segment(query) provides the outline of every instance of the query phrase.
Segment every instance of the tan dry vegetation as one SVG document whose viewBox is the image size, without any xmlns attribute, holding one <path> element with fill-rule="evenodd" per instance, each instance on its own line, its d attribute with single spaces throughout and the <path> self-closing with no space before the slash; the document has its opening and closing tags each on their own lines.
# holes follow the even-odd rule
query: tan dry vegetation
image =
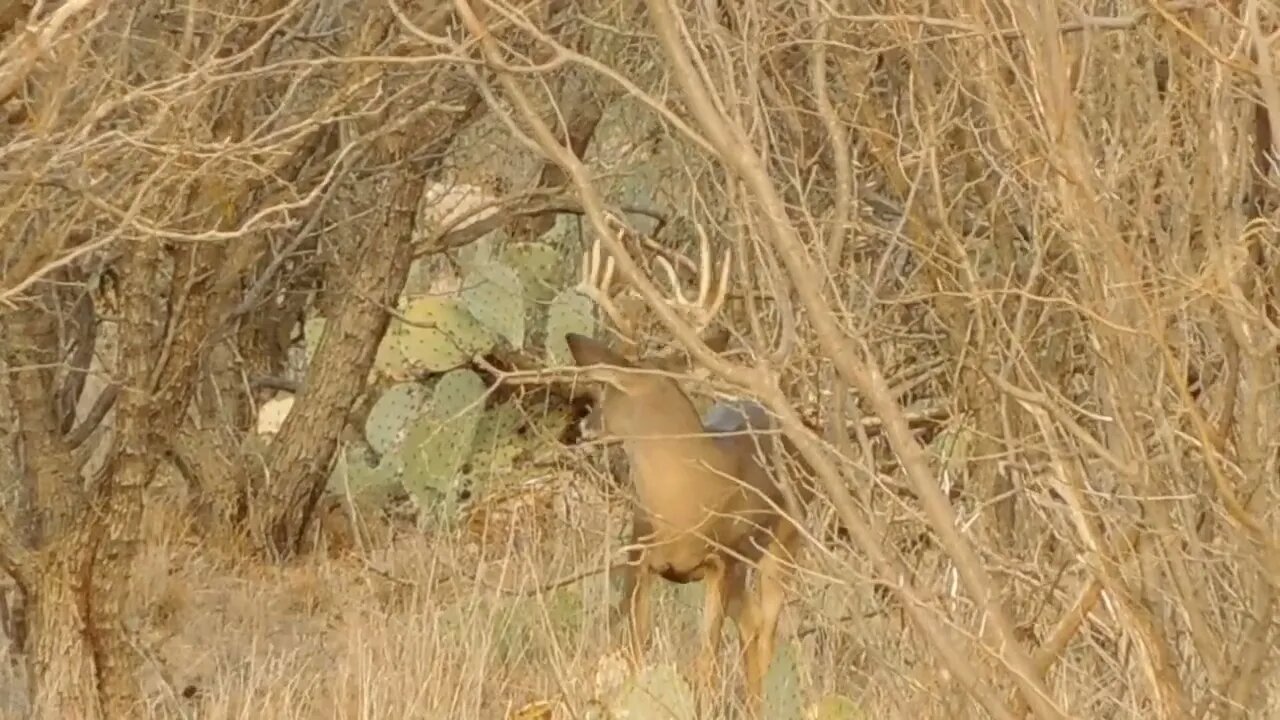
<svg viewBox="0 0 1280 720">
<path fill-rule="evenodd" d="M 809 520 L 809 557 L 784 615 L 779 644 L 792 642 L 804 705 L 832 692 L 850 696 L 868 718 L 1247 718 L 1280 716 L 1280 443 L 1280 256 L 1276 159 L 1280 130 L 1280 7 L 1266 0 L 850 2 L 584 2 L 277 0 L 213 9 L 169 0 L 18 2 L 0 4 L 0 440 L 0 568 L 5 578 L 3 712 L 41 717 L 499 718 L 527 701 L 563 702 L 555 717 L 581 717 L 615 672 L 609 595 L 601 573 L 538 594 L 535 589 L 607 565 L 622 532 L 580 459 L 557 444 L 574 390 L 526 395 L 527 384 L 547 385 L 544 337 L 457 361 L 497 382 L 486 402 L 524 412 L 518 449 L 475 494 L 482 502 L 556 466 L 548 500 L 525 505 L 518 534 L 493 531 L 481 553 L 464 514 L 424 531 L 393 517 L 402 508 L 356 499 L 375 531 L 353 538 L 342 521 L 345 498 L 323 491 L 337 455 L 363 442 L 369 408 L 406 367 L 387 368 L 379 349 L 403 296 L 461 287 L 460 255 L 486 233 L 494 243 L 547 242 L 571 285 L 582 248 L 599 238 L 638 303 L 653 311 L 642 345 L 687 351 L 697 369 L 685 380 L 699 398 L 747 394 L 767 405 L 812 467 L 821 491 Z M 727 353 L 714 352 L 660 295 L 652 257 L 689 254 L 701 232 L 735 257 Z M 688 666 L 698 599 L 667 587 L 649 663 Z M 295 400 L 270 439 L 256 437 L 261 407 L 282 391 Z M 492 200 L 467 222 L 447 202 Z M 320 342 L 298 332 L 318 316 L 327 322 Z"/>
<path fill-rule="evenodd" d="M 622 514 L 594 489 L 601 478 L 577 477 L 572 520 L 557 509 L 538 519 L 547 541 L 530 544 L 523 525 L 493 522 L 483 539 L 472 525 L 451 533 L 424 535 L 408 527 L 380 528 L 396 536 L 367 552 L 329 551 L 332 542 L 350 545 L 349 527 L 335 538 L 322 533 L 317 552 L 278 568 L 243 559 L 242 549 L 210 544 L 191 534 L 191 516 L 176 509 L 173 493 L 161 493 L 149 504 L 126 621 L 149 654 L 143 670 L 144 718 L 466 718 L 501 718 L 540 700 L 558 708 L 556 717 L 571 717 L 607 697 L 627 675 L 609 606 L 618 600 L 616 587 L 607 597 L 601 573 L 559 589 L 545 590 L 602 563 L 601 540 L 619 547 Z M 783 616 L 782 642 L 798 636 L 806 700 L 837 691 L 859 698 L 868 713 L 903 706 L 895 715 L 943 716 L 947 698 L 906 700 L 920 693 L 919 680 L 903 674 L 897 663 L 912 651 L 902 644 L 900 623 L 891 616 L 859 619 L 865 639 L 852 640 L 832 631 L 847 617 L 872 613 L 881 603 L 820 579 L 806 590 L 806 600 Z M 652 663 L 688 664 L 694 655 L 699 594 L 660 589 Z M 3 679 L 14 690 L 6 716 L 21 717 L 20 672 Z"/>
</svg>

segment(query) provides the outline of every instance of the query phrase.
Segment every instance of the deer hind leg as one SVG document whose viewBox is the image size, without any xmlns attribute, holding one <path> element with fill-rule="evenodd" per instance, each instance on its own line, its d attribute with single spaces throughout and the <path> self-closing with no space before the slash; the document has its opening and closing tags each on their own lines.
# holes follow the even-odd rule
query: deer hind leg
<svg viewBox="0 0 1280 720">
<path fill-rule="evenodd" d="M 791 522 L 783 520 L 779 526 L 767 552 L 761 557 L 758 567 L 758 594 L 744 605 L 744 621 L 742 629 L 744 665 L 746 672 L 747 708 L 750 716 L 759 718 L 763 697 L 763 684 L 773 658 L 778 617 L 785 602 L 786 590 L 784 580 L 790 565 L 798 559 L 800 537 L 798 529 Z"/>
</svg>

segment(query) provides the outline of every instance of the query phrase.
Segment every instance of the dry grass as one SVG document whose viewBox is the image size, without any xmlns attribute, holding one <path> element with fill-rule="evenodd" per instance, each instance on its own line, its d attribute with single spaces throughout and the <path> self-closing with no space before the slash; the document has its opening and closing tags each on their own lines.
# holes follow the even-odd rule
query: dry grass
<svg viewBox="0 0 1280 720">
<path fill-rule="evenodd" d="M 432 535 L 402 530 L 384 545 L 365 552 L 315 553 L 279 568 L 237 558 L 235 552 L 195 538 L 171 502 L 149 504 L 146 547 L 140 558 L 129 620 L 138 632 L 141 651 L 147 654 L 146 718 L 505 718 L 527 704 L 545 700 L 558 707 L 555 717 L 576 717 L 619 684 L 627 671 L 620 657 L 609 606 L 617 600 L 602 572 L 544 593 L 539 588 L 603 563 L 602 539 L 616 552 L 623 528 L 598 498 L 576 505 L 571 527 L 560 518 L 538 544 L 513 542 L 480 548 L 469 531 Z M 798 676 L 808 703 L 835 691 L 858 699 L 876 716 L 935 714 L 951 703 L 943 692 L 922 692 L 903 662 L 912 651 L 895 614 L 843 623 L 840 616 L 864 614 L 877 603 L 871 596 L 810 578 L 804 597 L 784 613 L 780 637 L 795 640 Z M 688 668 L 695 651 L 701 586 L 660 586 L 655 611 L 659 620 L 648 661 Z M 14 718 L 22 712 L 20 659 L 14 656 L 2 681 Z M 731 683 L 739 677 L 732 651 L 728 653 Z M 731 630 L 726 651 L 736 643 Z"/>
<path fill-rule="evenodd" d="M 171 503 L 151 503 L 131 615 L 148 661 L 146 718 L 307 718 L 512 718 L 520 707 L 543 700 L 556 708 L 555 718 L 578 717 L 619 683 L 627 670 L 618 653 L 609 608 L 616 596 L 600 573 L 543 593 L 538 588 L 603 563 L 602 541 L 619 548 L 622 526 L 584 479 L 579 481 L 572 525 L 557 516 L 537 544 L 513 540 L 480 548 L 471 532 L 427 534 L 402 529 L 382 545 L 364 552 L 316 552 L 287 566 L 265 566 L 193 537 Z M 935 718 L 985 717 L 922 649 L 926 644 L 875 591 L 854 553 L 829 543 L 815 555 L 779 629 L 783 645 L 790 641 L 805 707 L 834 692 L 856 699 L 868 717 Z M 1135 680 L 1104 609 L 1062 660 L 1054 686 L 1064 702 L 1091 717 L 1143 718 L 1130 693 Z M 695 652 L 700 586 L 660 586 L 654 645 L 647 660 L 687 668 Z M 935 551 L 917 551 L 919 577 L 933 578 L 945 610 L 964 616 L 971 611 L 950 588 L 950 569 Z M 20 717 L 22 680 L 11 664 L 1 680 L 11 717 Z M 739 671 L 730 652 L 731 682 Z M 489 543 L 502 533 L 491 527 Z"/>
<path fill-rule="evenodd" d="M 779 383 L 798 412 L 825 420 L 833 488 L 843 480 L 858 503 L 843 516 L 866 526 L 857 551 L 821 535 L 780 630 L 794 645 L 805 704 L 834 691 L 854 698 L 870 717 L 984 718 L 974 695 L 1016 706 L 1009 647 L 1044 667 L 1044 685 L 1058 707 L 1085 718 L 1280 717 L 1278 668 L 1277 401 L 1278 174 L 1268 158 L 1280 137 L 1276 3 L 1135 2 L 1062 4 L 886 2 L 876 16 L 838 17 L 822 3 L 746 3 L 739 33 L 685 2 L 684 30 L 708 89 L 653 40 L 653 19 L 615 16 L 613 3 L 584 25 L 593 86 L 618 93 L 584 159 L 583 179 L 624 178 L 606 199 L 640 197 L 674 218 L 662 241 L 689 241 L 695 225 L 745 259 L 743 285 L 777 298 L 727 320 L 760 357 L 788 327 L 797 334 Z M 465 534 L 400 532 L 354 554 L 312 554 L 286 567 L 264 567 L 184 533 L 181 515 L 153 505 L 130 619 L 149 658 L 147 717 L 500 718 L 531 700 L 564 703 L 558 717 L 580 717 L 613 673 L 612 593 L 601 574 L 540 595 L 534 589 L 607 562 L 622 526 L 589 497 L 539 535 L 493 533 L 482 553 Z M 77 68 L 54 81 L 48 128 L 34 124 L 25 148 L 30 168 L 113 168 L 112 192 L 136 191 L 151 226 L 196 232 L 172 218 L 201 215 L 152 192 L 217 178 L 231 188 L 256 188 L 262 147 L 236 144 L 190 171 L 169 164 L 207 145 L 203 114 L 189 111 L 228 89 L 222 82 L 171 79 L 167 57 L 143 83 L 98 49 L 146 31 L 120 12 L 53 68 Z M 544 66 L 524 73 L 524 89 L 476 76 L 492 95 L 484 120 L 495 136 L 455 142 L 451 164 L 521 192 L 547 160 L 510 136 L 507 123 L 527 132 L 531 118 L 508 116 L 520 91 L 545 107 Z M 17 228 L 27 216 L 43 238 L 99 236 L 101 211 L 33 170 L 5 202 Z M 346 79 L 316 75 L 317 98 L 292 65 L 270 56 L 240 91 L 294 99 L 282 116 L 328 122 L 349 110 L 323 104 Z M 652 661 L 688 667 L 700 588 L 664 588 Z M 361 187 L 325 214 L 327 243 L 363 242 L 369 210 L 384 204 Z M 943 420 L 895 443 L 837 432 L 901 407 Z M 715 152 L 690 137 L 724 135 L 725 118 L 690 119 L 684 99 L 712 94 L 743 134 Z M 121 104 L 119 125 L 85 133 L 102 88 L 128 88 L 146 104 Z M 0 713 L 23 710 L 20 662 L 0 664 Z M 883 490 L 891 484 L 924 496 L 943 485 L 961 489 L 932 514 Z M 1092 585 L 1099 599 L 1060 651 L 1052 639 Z M 536 25 L 518 32 L 569 56 L 572 42 Z M 193 127 L 155 133 L 155 108 L 175 108 Z M 867 405 L 871 369 L 896 390 L 891 404 Z M 903 603 L 917 602 L 938 631 L 927 637 L 903 616 Z M 439 65 L 448 77 L 476 67 L 471 45 Z M 280 129 L 251 110 L 242 121 L 263 137 Z M 33 248 L 30 261 L 79 253 L 80 247 Z M 279 195 L 302 198 L 321 189 L 299 179 Z M 993 595 L 1009 622 L 997 623 L 977 602 Z M 809 261 L 789 270 L 780 260 L 789 243 Z M 313 3 L 295 2 L 296 23 L 312 25 Z M 318 3 L 345 28 L 347 3 Z M 310 43 L 280 49 L 283 58 L 309 57 Z M 577 203 L 595 186 L 581 180 L 566 191 Z M 801 308 L 799 290 L 821 287 L 823 295 Z M 230 38 L 233 13 L 211 15 Z M 873 571 L 866 557 L 882 546 L 889 551 Z M 499 60 L 518 67 L 529 59 L 515 50 Z M 273 154 L 282 158 L 298 139 L 288 134 Z M 972 668 L 975 694 L 954 676 Z M 603 69 L 629 78 L 625 94 Z M 585 114 L 565 99 L 564 118 Z M 200 78 L 224 77 L 215 63 Z M 524 11 L 493 0 L 491 10 Z M 743 169 L 731 159 L 759 155 Z"/>
</svg>

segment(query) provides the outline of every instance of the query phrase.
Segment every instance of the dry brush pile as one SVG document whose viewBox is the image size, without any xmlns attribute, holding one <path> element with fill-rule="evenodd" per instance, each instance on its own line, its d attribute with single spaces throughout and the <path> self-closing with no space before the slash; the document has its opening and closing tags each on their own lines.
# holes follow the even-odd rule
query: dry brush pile
<svg viewBox="0 0 1280 720">
<path fill-rule="evenodd" d="M 1075 3 L 747 2 L 326 3 L 283 0 L 233 16 L 182 6 L 77 2 L 32 10 L 30 32 L 9 31 L 0 77 L 6 116 L 0 294 L 8 385 L 3 422 L 19 448 L 0 557 L 25 596 L 33 703 L 49 712 L 121 714 L 139 695 L 123 608 L 148 490 L 172 468 L 187 482 L 203 536 L 236 536 L 251 556 L 272 561 L 304 554 L 316 508 L 361 486 L 379 500 L 407 495 L 426 538 L 458 517 L 459 477 L 530 477 L 564 461 L 556 434 L 580 409 L 572 391 L 538 371 L 563 361 L 562 333 L 593 328 L 589 301 L 574 289 L 581 250 L 599 239 L 636 304 L 652 312 L 647 339 L 688 353 L 704 372 L 687 383 L 701 394 L 749 394 L 769 406 L 810 465 L 821 490 L 783 664 L 809 688 L 787 708 L 836 692 L 855 700 L 830 712 L 911 717 L 1257 717 L 1276 712 L 1277 501 L 1280 497 L 1280 250 L 1275 241 L 1280 92 L 1275 66 L 1280 11 L 1262 2 Z M 732 255 L 727 351 L 709 347 L 667 301 L 655 256 L 670 260 L 684 282 L 700 238 Z M 255 434 L 259 406 L 282 389 L 293 399 L 272 438 Z M 95 567 L 87 587 L 72 581 L 83 566 Z M 561 686 L 554 669 L 535 695 Z"/>
</svg>

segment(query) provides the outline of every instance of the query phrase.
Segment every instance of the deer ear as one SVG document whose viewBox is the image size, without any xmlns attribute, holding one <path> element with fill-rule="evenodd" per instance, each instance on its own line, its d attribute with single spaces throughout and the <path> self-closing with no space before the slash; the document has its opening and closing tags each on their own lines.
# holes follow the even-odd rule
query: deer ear
<svg viewBox="0 0 1280 720">
<path fill-rule="evenodd" d="M 601 342 L 587 336 L 569 332 L 564 338 L 577 366 L 587 368 L 583 374 L 590 380 L 606 384 L 626 394 L 633 394 L 638 391 L 637 383 L 643 380 L 627 370 L 633 369 L 637 366 Z"/>
<path fill-rule="evenodd" d="M 577 366 L 604 365 L 610 365 L 622 368 L 631 368 L 635 365 L 600 341 L 587 336 L 575 333 L 567 333 L 564 338 Z"/>
</svg>

